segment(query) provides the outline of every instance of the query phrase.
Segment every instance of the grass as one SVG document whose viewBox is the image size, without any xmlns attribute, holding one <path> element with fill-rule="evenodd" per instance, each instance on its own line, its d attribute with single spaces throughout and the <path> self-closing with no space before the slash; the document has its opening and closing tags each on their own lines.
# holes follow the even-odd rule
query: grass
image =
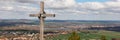
<svg viewBox="0 0 120 40">
<path fill-rule="evenodd" d="M 118 32 L 106 31 L 96 31 L 96 33 L 91 33 L 93 32 L 88 33 L 82 32 L 78 33 L 81 39 L 83 40 L 84 39 L 88 40 L 89 39 L 100 39 L 102 35 L 106 36 L 106 38 L 107 40 L 111 40 L 113 38 L 120 38 L 120 33 Z M 59 35 L 51 39 L 52 40 L 67 40 L 70 36 L 72 34 L 67 34 L 65 35 Z"/>
</svg>

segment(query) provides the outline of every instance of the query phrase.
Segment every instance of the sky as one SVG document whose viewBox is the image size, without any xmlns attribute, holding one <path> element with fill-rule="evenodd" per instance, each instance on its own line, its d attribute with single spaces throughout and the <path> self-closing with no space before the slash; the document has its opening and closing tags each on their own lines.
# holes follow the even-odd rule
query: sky
<svg viewBox="0 0 120 40">
<path fill-rule="evenodd" d="M 76 2 L 105 2 L 110 0 L 76 0 Z"/>
<path fill-rule="evenodd" d="M 49 13 L 52 14 L 56 14 L 56 17 L 48 17 L 45 19 L 54 20 L 120 20 L 120 15 L 119 17 L 120 13 L 120 0 L 44 0 L 45 2 L 45 12 L 49 14 Z M 37 19 L 37 17 L 30 17 L 29 14 L 35 14 L 39 13 L 40 9 L 40 6 L 39 5 L 41 0 L 0 0 L 0 7 L 1 5 L 0 10 L 0 19 Z"/>
</svg>

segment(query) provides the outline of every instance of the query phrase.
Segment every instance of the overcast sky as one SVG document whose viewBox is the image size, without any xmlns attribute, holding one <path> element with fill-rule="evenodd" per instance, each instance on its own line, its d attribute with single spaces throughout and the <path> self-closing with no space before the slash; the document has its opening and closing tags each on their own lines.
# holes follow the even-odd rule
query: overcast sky
<svg viewBox="0 0 120 40">
<path fill-rule="evenodd" d="M 45 0 L 45 9 L 46 13 L 56 14 L 56 17 L 54 18 L 49 17 L 46 19 L 50 19 L 65 20 L 120 20 L 120 0 Z M 38 19 L 35 17 L 29 17 L 29 14 L 35 14 L 39 13 L 40 6 L 39 5 L 40 0 L 0 0 L 0 19 Z"/>
</svg>

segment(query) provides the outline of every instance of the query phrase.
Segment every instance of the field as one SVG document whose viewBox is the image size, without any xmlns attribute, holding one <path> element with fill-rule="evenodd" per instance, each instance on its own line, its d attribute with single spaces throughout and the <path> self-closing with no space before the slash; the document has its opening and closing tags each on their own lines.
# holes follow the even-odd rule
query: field
<svg viewBox="0 0 120 40">
<path fill-rule="evenodd" d="M 96 39 L 100 39 L 102 35 L 106 36 L 106 38 L 107 40 L 111 40 L 113 38 L 120 38 L 120 33 L 118 32 L 106 31 L 96 31 L 95 33 L 91 31 L 91 32 L 88 33 L 84 32 L 80 32 L 78 33 L 80 37 L 81 40 Z M 55 37 L 51 38 L 51 40 L 67 40 L 70 36 L 72 34 L 67 34 L 63 35 L 59 35 Z M 49 40 L 50 40 L 50 39 L 49 38 Z"/>
</svg>

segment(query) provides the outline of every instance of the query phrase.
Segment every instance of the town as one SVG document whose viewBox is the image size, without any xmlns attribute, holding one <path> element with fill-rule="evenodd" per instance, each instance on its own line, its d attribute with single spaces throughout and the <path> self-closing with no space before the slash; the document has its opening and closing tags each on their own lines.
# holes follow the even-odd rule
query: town
<svg viewBox="0 0 120 40">
<path fill-rule="evenodd" d="M 95 24 L 91 22 L 92 23 L 85 23 L 87 22 L 82 23 L 74 22 L 59 22 L 61 23 L 55 22 L 46 22 L 45 30 L 44 34 L 44 38 L 47 40 L 54 40 L 52 39 L 60 35 L 64 35 L 72 33 L 73 30 L 77 30 L 77 32 L 82 32 L 89 33 L 89 30 L 99 30 L 97 31 L 102 30 L 114 31 L 119 32 L 119 28 L 118 28 L 120 25 L 120 23 L 115 23 L 117 22 L 113 23 L 107 23 L 109 24 L 105 23 L 95 23 Z M 3 40 L 39 40 L 39 25 L 35 24 L 36 25 L 23 24 L 19 23 L 21 24 L 17 24 L 13 26 L 8 26 L 10 25 L 0 27 L 0 39 Z M 92 31 L 92 33 L 96 33 L 96 31 Z M 99 40 L 98 38 L 97 40 Z M 57 25 L 54 25 L 55 24 Z"/>
</svg>

